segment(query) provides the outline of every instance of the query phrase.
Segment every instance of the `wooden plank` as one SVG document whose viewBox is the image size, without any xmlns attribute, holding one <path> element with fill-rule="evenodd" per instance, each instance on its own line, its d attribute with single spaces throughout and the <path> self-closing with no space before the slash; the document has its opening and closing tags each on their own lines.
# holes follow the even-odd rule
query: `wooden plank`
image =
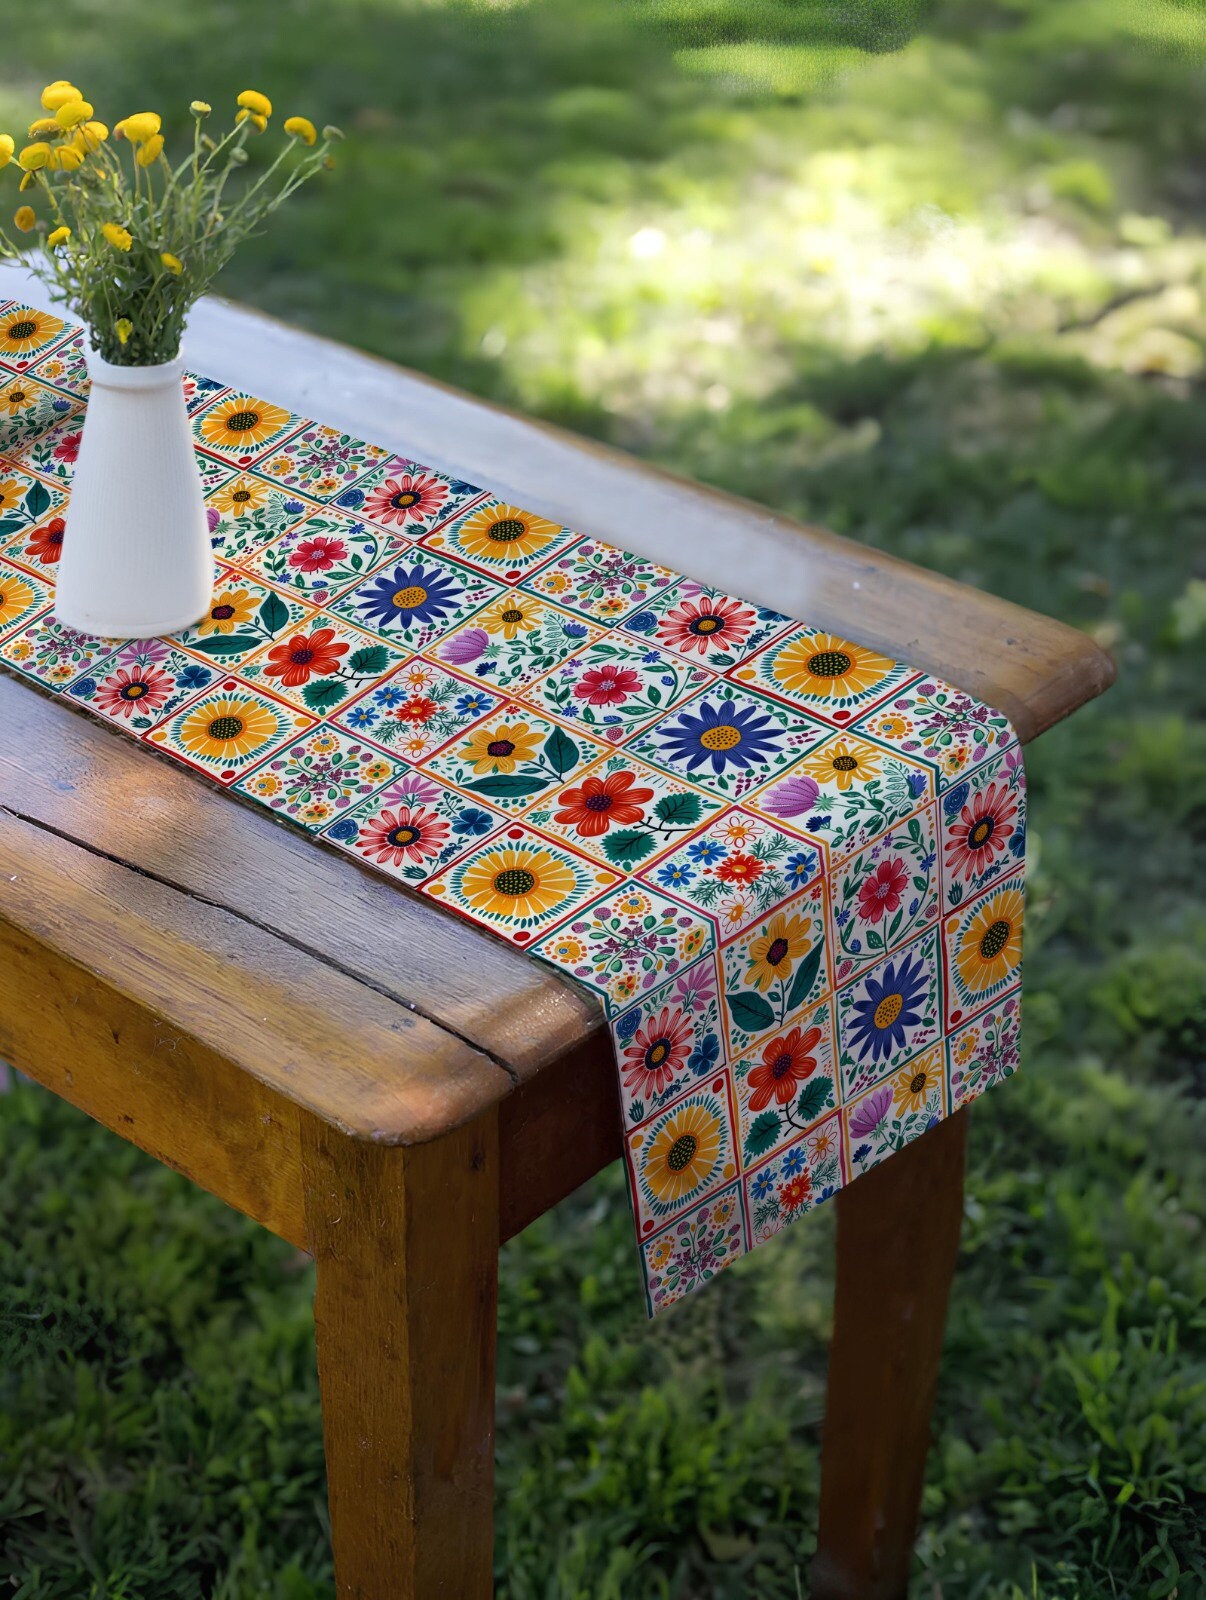
<svg viewBox="0 0 1206 1600">
<path fill-rule="evenodd" d="M 39 952 L 48 972 L 78 970 L 94 979 L 78 1021 L 92 1028 L 113 993 L 122 1001 L 115 1051 L 131 1004 L 146 1012 L 148 1049 L 159 1023 L 238 1067 L 275 1094 L 356 1137 L 384 1143 L 423 1142 L 479 1114 L 510 1091 L 513 1081 L 500 1067 L 469 1045 L 355 979 L 219 907 L 204 903 L 19 819 L 0 806 L 0 924 L 8 929 L 11 948 Z M 12 992 L 5 1029 L 31 1039 L 28 1013 L 37 1017 L 57 991 L 49 983 Z M 62 1022 L 67 1040 L 78 1019 L 73 1015 Z M 21 1060 L 30 1061 L 34 1047 L 26 1043 Z M 78 986 L 57 992 L 84 994 Z"/>
<path fill-rule="evenodd" d="M 264 808 L 240 801 L 179 765 L 145 750 L 123 733 L 0 673 L 0 804 L 178 889 L 233 911 L 453 1031 L 523 1079 L 603 1026 L 600 1011 L 579 989 L 514 947 L 275 818 Z"/>
<path fill-rule="evenodd" d="M 811 1573 L 811 1600 L 905 1600 L 930 1436 L 930 1419 L 938 1382 L 947 1304 L 959 1246 L 968 1119 L 967 1109 L 957 1112 L 838 1194 L 837 1275 L 824 1426 L 818 1550 Z"/>
<path fill-rule="evenodd" d="M 315 1318 L 337 1595 L 343 1600 L 485 1600 L 493 1591 L 493 1449 L 498 1250 L 498 1137 L 494 1111 L 439 1141 L 408 1150 L 390 1150 L 347 1141 L 310 1117 L 301 1118 L 309 1241 L 317 1266 Z"/>
</svg>

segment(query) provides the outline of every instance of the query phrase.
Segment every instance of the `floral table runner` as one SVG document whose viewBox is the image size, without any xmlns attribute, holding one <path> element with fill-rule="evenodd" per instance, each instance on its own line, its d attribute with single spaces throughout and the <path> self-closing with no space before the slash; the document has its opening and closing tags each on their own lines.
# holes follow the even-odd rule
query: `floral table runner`
<svg viewBox="0 0 1206 1600">
<path fill-rule="evenodd" d="M 661 1311 L 1016 1068 L 1017 1064 L 1025 806 L 1021 749 L 1005 717 L 931 675 L 496 499 L 489 492 L 197 375 L 185 379 L 219 574 L 209 615 L 177 637 L 121 644 L 61 628 L 51 608 L 87 388 L 81 329 L 41 312 L 6 304 L 0 331 L 0 663 L 570 975 L 602 1005 L 614 1037 L 628 1176 L 650 1313 Z"/>
</svg>

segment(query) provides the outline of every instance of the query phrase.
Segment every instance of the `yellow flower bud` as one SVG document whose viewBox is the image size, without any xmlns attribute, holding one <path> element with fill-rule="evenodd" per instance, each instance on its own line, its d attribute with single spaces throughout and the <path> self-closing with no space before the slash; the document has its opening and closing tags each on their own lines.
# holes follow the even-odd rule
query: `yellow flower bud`
<svg viewBox="0 0 1206 1600">
<path fill-rule="evenodd" d="M 94 108 L 90 103 L 82 99 L 75 99 L 65 103 L 57 109 L 54 120 L 60 129 L 69 130 L 91 118 Z"/>
<path fill-rule="evenodd" d="M 84 152 L 72 144 L 68 144 L 55 151 L 53 166 L 58 170 L 65 171 L 72 171 L 81 166 L 85 158 Z"/>
<path fill-rule="evenodd" d="M 271 117 L 272 112 L 272 105 L 270 100 L 262 94 L 253 90 L 245 90 L 238 95 L 237 103 L 239 107 L 244 108 L 265 118 Z"/>
<path fill-rule="evenodd" d="M 32 207 L 25 205 L 18 208 L 14 215 L 14 223 L 21 232 L 30 232 L 36 224 L 36 215 Z"/>
<path fill-rule="evenodd" d="M 27 173 L 39 170 L 49 165 L 52 154 L 51 147 L 46 142 L 35 142 L 24 147 L 17 158 L 20 165 Z"/>
<path fill-rule="evenodd" d="M 183 264 L 180 259 L 170 252 L 165 251 L 160 254 L 161 262 L 168 271 L 174 275 L 180 275 L 183 271 Z"/>
<path fill-rule="evenodd" d="M 115 248 L 125 251 L 130 251 L 132 244 L 132 237 L 129 231 L 120 225 L 112 222 L 107 222 L 102 225 L 102 233 L 107 242 Z"/>
<path fill-rule="evenodd" d="M 19 183 L 19 192 L 24 192 L 36 182 L 36 174 L 32 172 L 24 172 Z"/>
<path fill-rule="evenodd" d="M 190 104 L 190 110 L 195 116 L 202 117 L 208 115 L 212 111 L 212 107 L 209 103 L 202 100 L 193 100 Z"/>
<path fill-rule="evenodd" d="M 343 141 L 346 137 L 342 130 L 334 125 L 329 124 L 324 126 L 322 132 L 323 138 L 329 141 Z"/>
<path fill-rule="evenodd" d="M 60 226 L 52 231 L 47 238 L 47 244 L 52 247 L 65 243 L 71 238 L 71 229 L 66 226 Z"/>
<path fill-rule="evenodd" d="M 48 135 L 56 136 L 61 133 L 62 129 L 54 117 L 37 119 L 29 125 L 28 136 L 31 140 L 41 139 Z"/>
<path fill-rule="evenodd" d="M 157 159 L 164 147 L 164 140 L 161 134 L 156 134 L 144 142 L 136 152 L 135 161 L 142 167 L 148 167 Z"/>
<path fill-rule="evenodd" d="M 62 106 L 72 101 L 82 99 L 81 91 L 66 80 L 57 80 L 42 91 L 41 104 L 47 111 L 55 112 Z"/>
<path fill-rule="evenodd" d="M 140 144 L 152 138 L 161 131 L 161 117 L 155 112 L 142 112 L 123 119 L 115 125 L 115 136 L 124 137 L 133 143 Z"/>
<path fill-rule="evenodd" d="M 12 136 L 7 134 L 0 134 L 0 169 L 9 164 L 13 157 L 15 149 L 15 142 Z"/>
<path fill-rule="evenodd" d="M 264 132 L 267 126 L 267 117 L 247 109 L 242 109 L 236 113 L 236 122 L 241 123 L 249 120 L 258 132 Z"/>
<path fill-rule="evenodd" d="M 120 318 L 115 322 L 115 327 L 120 343 L 124 346 L 127 342 L 133 330 L 133 323 L 127 318 Z"/>
<path fill-rule="evenodd" d="M 284 130 L 287 134 L 299 138 L 308 146 L 313 146 L 317 139 L 317 131 L 314 124 L 307 118 L 299 116 L 292 116 L 284 121 Z"/>
<path fill-rule="evenodd" d="M 72 142 L 75 147 L 85 153 L 96 151 L 109 135 L 109 128 L 102 122 L 93 120 L 85 123 L 75 129 L 72 135 Z"/>
</svg>

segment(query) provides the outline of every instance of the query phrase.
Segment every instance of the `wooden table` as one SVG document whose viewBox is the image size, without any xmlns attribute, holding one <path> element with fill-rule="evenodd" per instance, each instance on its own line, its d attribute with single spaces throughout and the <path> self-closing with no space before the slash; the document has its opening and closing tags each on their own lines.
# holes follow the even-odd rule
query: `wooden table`
<svg viewBox="0 0 1206 1600">
<path fill-rule="evenodd" d="M 0 1057 L 315 1257 L 317 1346 L 338 1595 L 366 1600 L 478 1599 L 491 1593 L 494 1399 L 498 1248 L 621 1153 L 611 1047 L 598 1009 L 565 980 L 514 949 L 7 675 L 0 678 Z M 1006 712 L 1027 741 L 1109 686 L 1113 665 L 1090 639 L 1066 626 L 758 506 L 660 472 L 627 457 L 215 299 L 196 309 L 186 353 L 196 369 L 480 484 L 540 513 L 938 673 Z M 824 1435 L 819 1551 L 812 1575 L 814 1600 L 904 1596 L 960 1224 L 967 1113 L 962 1111 L 839 1195 L 836 1307 Z M 0 294 L 47 306 L 35 283 L 12 269 L 0 274 Z M 916 1214 L 928 1217 L 928 1253 L 905 1246 Z"/>
</svg>

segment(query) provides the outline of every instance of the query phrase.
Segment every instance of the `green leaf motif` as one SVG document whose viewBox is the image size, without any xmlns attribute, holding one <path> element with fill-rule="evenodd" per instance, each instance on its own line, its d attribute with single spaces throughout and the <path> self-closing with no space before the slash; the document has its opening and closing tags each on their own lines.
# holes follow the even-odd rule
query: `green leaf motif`
<svg viewBox="0 0 1206 1600">
<path fill-rule="evenodd" d="M 302 697 L 307 707 L 322 714 L 334 708 L 344 696 L 347 686 L 336 679 L 321 679 L 309 684 L 304 688 Z"/>
<path fill-rule="evenodd" d="M 286 627 L 289 621 L 289 610 L 285 603 L 278 595 L 270 591 L 262 602 L 259 612 L 259 619 L 269 634 L 274 635 Z"/>
<path fill-rule="evenodd" d="M 348 668 L 355 676 L 374 676 L 385 672 L 389 664 L 389 652 L 384 645 L 363 646 L 352 653 L 348 662 Z"/>
<path fill-rule="evenodd" d="M 37 518 L 43 515 L 45 511 L 49 509 L 51 502 L 49 491 L 41 482 L 35 481 L 28 490 L 25 497 L 25 509 L 31 518 Z"/>
<path fill-rule="evenodd" d="M 687 793 L 679 795 L 665 795 L 656 803 L 655 812 L 661 822 L 677 827 L 687 827 L 698 821 L 702 814 L 702 800 L 694 794 Z"/>
<path fill-rule="evenodd" d="M 804 1002 L 813 987 L 819 970 L 823 948 L 823 941 L 819 940 L 812 950 L 804 957 L 797 969 L 787 996 L 786 1006 L 789 1012 Z"/>
<path fill-rule="evenodd" d="M 806 1123 L 813 1121 L 828 1107 L 832 1099 L 832 1086 L 829 1080 L 824 1078 L 814 1078 L 803 1089 L 797 1102 L 796 1113 L 800 1120 Z"/>
<path fill-rule="evenodd" d="M 564 777 L 579 760 L 579 749 L 575 742 L 558 727 L 549 737 L 544 747 L 544 754 L 559 776 Z"/>
<path fill-rule="evenodd" d="M 756 1117 L 747 1134 L 745 1145 L 746 1157 L 752 1159 L 764 1154 L 772 1148 L 780 1133 L 780 1119 L 776 1112 L 767 1110 Z"/>
<path fill-rule="evenodd" d="M 604 852 L 609 860 L 622 867 L 634 864 L 652 852 L 655 843 L 650 835 L 640 830 L 626 829 L 610 835 L 604 840 Z"/>
<path fill-rule="evenodd" d="M 190 642 L 189 649 L 217 657 L 233 656 L 256 648 L 261 642 L 257 636 L 246 634 L 232 634 L 230 635 L 215 635 Z"/>
<path fill-rule="evenodd" d="M 727 993 L 730 1014 L 737 1026 L 747 1033 L 758 1032 L 774 1024 L 776 1018 L 771 1006 L 759 993 Z"/>
<path fill-rule="evenodd" d="M 537 792 L 547 787 L 547 782 L 544 778 L 527 776 L 520 774 L 489 776 L 466 785 L 468 789 L 493 798 L 516 798 Z"/>
</svg>

